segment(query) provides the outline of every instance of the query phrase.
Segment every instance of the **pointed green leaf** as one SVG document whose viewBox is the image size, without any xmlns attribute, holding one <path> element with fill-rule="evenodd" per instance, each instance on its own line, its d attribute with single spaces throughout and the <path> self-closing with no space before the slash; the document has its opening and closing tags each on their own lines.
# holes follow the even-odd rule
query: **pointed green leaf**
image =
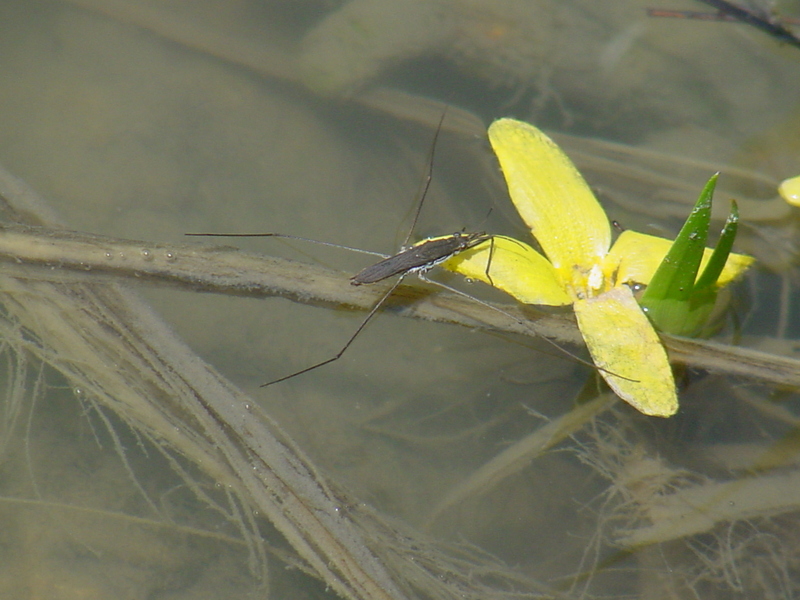
<svg viewBox="0 0 800 600">
<path fill-rule="evenodd" d="M 713 286 L 716 284 L 726 264 L 731 251 L 737 233 L 738 227 L 739 216 L 737 203 L 733 199 L 731 202 L 731 211 L 726 222 L 717 245 L 702 274 L 695 283 L 695 290 Z"/>
<path fill-rule="evenodd" d="M 713 276 L 712 284 L 718 278 L 730 252 L 736 230 L 737 213 L 733 219 L 727 235 L 721 249 L 712 252 L 713 265 L 710 270 L 707 266 L 701 278 L 703 288 L 697 289 L 695 282 L 704 252 L 710 220 L 712 198 L 718 175 L 714 174 L 707 183 L 691 213 L 665 258 L 657 270 L 640 301 L 643 308 L 658 329 L 678 335 L 692 335 L 699 330 L 712 311 L 716 297 L 716 289 L 707 282 Z"/>
<path fill-rule="evenodd" d="M 689 299 L 687 312 L 682 325 L 673 332 L 679 335 L 694 336 L 699 334 L 711 315 L 716 301 L 718 289 L 717 282 L 727 262 L 737 233 L 739 216 L 736 202 L 732 201 L 731 211 L 721 234 L 719 241 L 710 258 L 703 272 L 698 279 Z"/>
<path fill-rule="evenodd" d="M 653 310 L 655 303 L 660 300 L 669 300 L 678 301 L 687 300 L 693 289 L 705 247 L 710 222 L 712 198 L 718 175 L 714 174 L 708 182 L 701 193 L 697 202 L 666 256 L 652 278 L 639 303 Z"/>
</svg>

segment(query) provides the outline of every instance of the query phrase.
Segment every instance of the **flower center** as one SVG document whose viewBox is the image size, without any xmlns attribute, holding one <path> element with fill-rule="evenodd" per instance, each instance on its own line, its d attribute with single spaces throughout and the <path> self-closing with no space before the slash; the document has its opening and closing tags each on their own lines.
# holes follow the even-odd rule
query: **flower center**
<svg viewBox="0 0 800 600">
<path fill-rule="evenodd" d="M 578 265 L 573 266 L 569 275 L 571 276 L 565 286 L 566 289 L 571 296 L 576 299 L 586 299 L 595 297 L 608 290 L 611 282 L 607 280 L 600 264 L 594 264 L 588 271 L 585 267 Z"/>
</svg>

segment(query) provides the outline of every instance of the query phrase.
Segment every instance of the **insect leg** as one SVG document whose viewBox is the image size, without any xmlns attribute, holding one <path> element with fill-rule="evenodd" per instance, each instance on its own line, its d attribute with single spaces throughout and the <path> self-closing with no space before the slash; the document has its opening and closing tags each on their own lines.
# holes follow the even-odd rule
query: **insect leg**
<svg viewBox="0 0 800 600">
<path fill-rule="evenodd" d="M 405 274 L 402 274 L 373 306 L 367 315 L 345 344 L 334 356 L 286 376 L 262 384 L 258 387 L 267 387 L 293 378 L 300 375 L 307 373 L 325 365 L 332 363 L 341 358 L 362 331 L 370 321 L 377 313 L 380 308 L 396 289 L 404 279 Z"/>
</svg>

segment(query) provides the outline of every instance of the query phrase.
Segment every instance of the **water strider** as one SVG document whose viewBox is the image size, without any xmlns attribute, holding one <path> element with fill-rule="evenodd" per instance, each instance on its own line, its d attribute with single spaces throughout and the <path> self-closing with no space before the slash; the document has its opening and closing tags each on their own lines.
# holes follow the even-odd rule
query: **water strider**
<svg viewBox="0 0 800 600">
<path fill-rule="evenodd" d="M 459 232 L 444 236 L 429 238 L 415 244 L 407 245 L 418 221 L 432 179 L 434 154 L 443 121 L 446 115 L 446 110 L 441 117 L 433 138 L 427 162 L 428 166 L 410 228 L 401 246 L 401 250 L 394 255 L 388 256 L 373 252 L 292 235 L 273 233 L 191 233 L 185 234 L 191 236 L 234 237 L 277 237 L 305 241 L 379 256 L 383 259 L 363 269 L 351 278 L 351 285 L 360 285 L 376 283 L 397 275 L 398 278 L 377 301 L 351 336 L 338 352 L 331 357 L 283 377 L 264 383 L 259 387 L 266 387 L 301 375 L 338 360 L 347 350 L 385 302 L 394 292 L 408 274 L 413 273 L 428 281 L 423 275 L 438 264 L 459 253 L 491 240 L 493 236 L 480 232 L 471 233 Z M 489 268 L 487 264 L 487 278 Z"/>
</svg>

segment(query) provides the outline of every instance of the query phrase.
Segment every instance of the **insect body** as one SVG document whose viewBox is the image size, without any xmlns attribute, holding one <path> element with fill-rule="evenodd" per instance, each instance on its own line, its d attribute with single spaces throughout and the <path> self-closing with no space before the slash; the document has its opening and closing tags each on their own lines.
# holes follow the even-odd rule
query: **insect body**
<svg viewBox="0 0 800 600">
<path fill-rule="evenodd" d="M 362 270 L 351 278 L 351 285 L 358 285 L 375 283 L 399 274 L 416 273 L 424 273 L 445 260 L 465 250 L 472 248 L 485 241 L 491 240 L 492 236 L 482 232 L 470 233 L 457 232 L 451 235 L 427 239 L 411 246 Z"/>
</svg>

